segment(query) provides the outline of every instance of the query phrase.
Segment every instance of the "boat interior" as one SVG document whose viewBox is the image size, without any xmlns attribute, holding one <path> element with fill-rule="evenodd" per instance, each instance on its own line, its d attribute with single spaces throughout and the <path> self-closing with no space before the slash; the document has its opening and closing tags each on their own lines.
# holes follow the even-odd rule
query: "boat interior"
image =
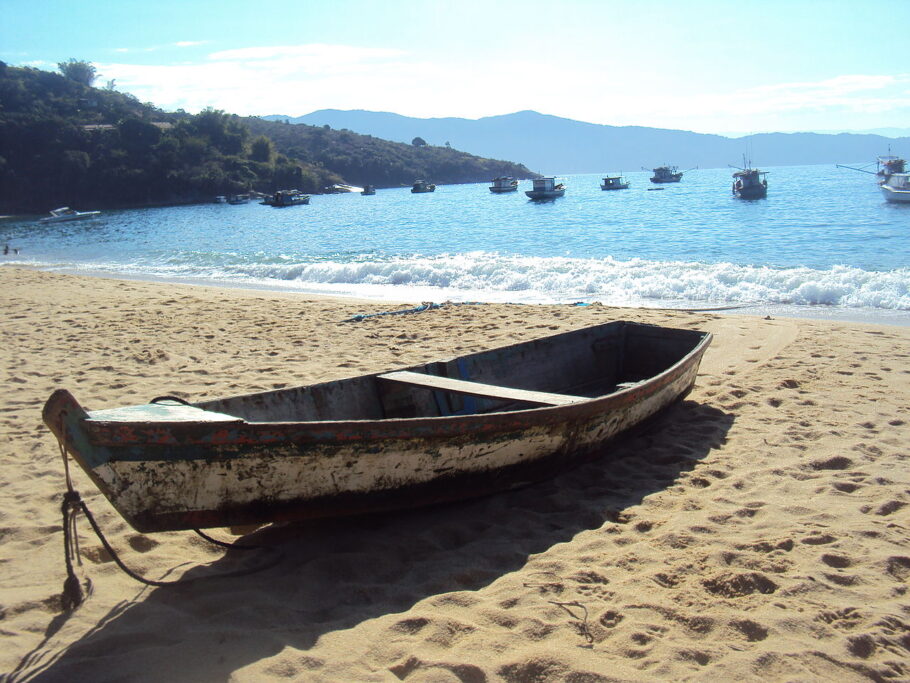
<svg viewBox="0 0 910 683">
<path fill-rule="evenodd" d="M 664 372 L 692 352 L 707 335 L 703 332 L 666 328 L 619 321 L 390 372 L 355 377 L 310 385 L 194 403 L 197 408 L 253 422 L 278 422 L 371 420 L 468 415 L 570 404 L 620 391 Z"/>
</svg>

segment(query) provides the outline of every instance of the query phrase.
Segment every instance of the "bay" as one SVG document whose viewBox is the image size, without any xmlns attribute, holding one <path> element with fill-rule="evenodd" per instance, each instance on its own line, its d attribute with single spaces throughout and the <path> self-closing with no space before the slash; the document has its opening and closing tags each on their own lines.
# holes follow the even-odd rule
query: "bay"
<svg viewBox="0 0 910 683">
<path fill-rule="evenodd" d="M 567 195 L 550 202 L 531 202 L 523 195 L 531 181 L 522 181 L 518 193 L 491 194 L 486 184 L 442 185 L 433 194 L 411 194 L 409 188 L 379 189 L 376 194 L 313 195 L 310 205 L 277 209 L 253 203 L 241 205 L 212 204 L 103 212 L 96 220 L 41 225 L 34 216 L 0 220 L 0 241 L 20 250 L 0 262 L 55 270 L 217 285 L 255 287 L 394 301 L 508 301 L 520 303 L 600 302 L 611 305 L 687 308 L 733 307 L 750 312 L 910 324 L 910 207 L 885 203 L 872 176 L 831 166 L 769 167 L 767 200 L 743 201 L 731 195 L 732 169 L 698 169 L 687 172 L 679 184 L 653 185 L 646 170 L 623 173 L 631 182 L 630 190 L 600 191 L 600 175 L 566 175 Z"/>
</svg>

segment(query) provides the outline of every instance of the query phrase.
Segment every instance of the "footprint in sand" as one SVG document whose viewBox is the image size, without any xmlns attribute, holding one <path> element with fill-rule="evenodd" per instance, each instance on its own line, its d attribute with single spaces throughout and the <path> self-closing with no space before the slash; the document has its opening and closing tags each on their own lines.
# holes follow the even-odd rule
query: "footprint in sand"
<svg viewBox="0 0 910 683">
<path fill-rule="evenodd" d="M 747 619 L 735 620 L 730 622 L 730 626 L 746 638 L 749 642 L 755 642 L 765 640 L 768 636 L 768 629 L 757 622 Z"/>
</svg>

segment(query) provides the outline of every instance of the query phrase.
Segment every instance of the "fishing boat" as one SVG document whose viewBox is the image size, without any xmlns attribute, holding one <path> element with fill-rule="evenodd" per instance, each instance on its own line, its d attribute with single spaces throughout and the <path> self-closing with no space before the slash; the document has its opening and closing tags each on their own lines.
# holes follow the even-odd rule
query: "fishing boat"
<svg viewBox="0 0 910 683">
<path fill-rule="evenodd" d="M 367 196 L 376 194 L 375 186 L 371 185 L 366 185 L 361 192 L 362 195 Z"/>
<path fill-rule="evenodd" d="M 282 207 L 309 204 L 310 199 L 310 195 L 305 194 L 295 189 L 290 190 L 280 190 L 274 193 L 274 195 L 263 200 L 261 203 L 275 207 Z"/>
<path fill-rule="evenodd" d="M 512 177 L 506 176 L 502 176 L 492 179 L 492 184 L 489 188 L 491 193 L 505 193 L 517 191 L 519 182 Z"/>
<path fill-rule="evenodd" d="M 653 183 L 669 183 L 680 182 L 684 172 L 678 172 L 677 167 L 675 166 L 661 166 L 656 168 L 652 169 L 654 175 L 649 179 Z"/>
<path fill-rule="evenodd" d="M 712 339 L 710 333 L 616 321 L 520 343 L 391 371 L 309 385 L 191 403 L 170 397 L 155 398 L 148 404 L 88 411 L 64 388 L 53 392 L 43 409 L 43 419 L 68 455 L 75 459 L 110 502 L 138 532 L 152 532 L 329 517 L 406 508 L 479 496 L 549 478 L 585 458 L 606 456 L 605 443 L 683 398 L 693 387 L 702 357 Z"/>
<path fill-rule="evenodd" d="M 248 203 L 250 200 L 249 194 L 237 194 L 235 195 L 230 195 L 227 199 L 227 203 L 231 205 L 239 205 Z"/>
<path fill-rule="evenodd" d="M 564 183 L 557 183 L 555 177 L 534 178 L 532 189 L 525 192 L 526 195 L 533 200 L 543 200 L 552 199 L 564 196 L 566 189 Z"/>
<path fill-rule="evenodd" d="M 880 186 L 882 192 L 886 200 L 893 203 L 910 203 L 910 174 L 904 173 L 892 173 Z"/>
<path fill-rule="evenodd" d="M 603 182 L 600 186 L 602 190 L 615 190 L 628 189 L 631 184 L 621 176 L 609 176 L 603 178 Z"/>
<path fill-rule="evenodd" d="M 758 199 L 767 197 L 767 187 L 766 172 L 751 168 L 747 167 L 740 169 L 733 174 L 732 193 L 737 197 L 743 199 Z"/>
<path fill-rule="evenodd" d="M 79 220 L 91 218 L 100 215 L 101 211 L 91 211 L 83 212 L 75 210 L 69 207 L 61 207 L 51 210 L 49 216 L 39 219 L 39 222 L 46 223 L 53 223 Z"/>
<path fill-rule="evenodd" d="M 436 185 L 422 180 L 418 180 L 413 183 L 411 191 L 413 193 L 430 193 L 435 191 Z"/>
</svg>

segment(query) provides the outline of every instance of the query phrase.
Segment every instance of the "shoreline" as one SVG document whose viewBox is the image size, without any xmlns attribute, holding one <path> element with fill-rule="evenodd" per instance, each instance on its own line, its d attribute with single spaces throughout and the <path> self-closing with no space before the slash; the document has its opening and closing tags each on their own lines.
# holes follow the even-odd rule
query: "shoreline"
<svg viewBox="0 0 910 683">
<path fill-rule="evenodd" d="M 0 668 L 16 681 L 223 681 L 281 683 L 288 680 L 336 681 L 721 680 L 893 680 L 909 678 L 910 533 L 905 522 L 910 503 L 910 330 L 906 327 L 702 312 L 586 306 L 486 304 L 343 322 L 354 313 L 381 312 L 388 304 L 317 296 L 70 275 L 27 268 L 0 268 L 5 303 L 0 348 L 5 393 L 0 406 L 0 462 L 0 605 L 5 633 Z M 616 319 L 703 330 L 713 334 L 691 394 L 643 431 L 628 435 L 593 461 L 541 483 L 484 498 L 413 511 L 248 530 L 213 530 L 218 539 L 262 546 L 281 560 L 256 575 L 211 578 L 259 562 L 179 532 L 140 535 L 128 526 L 79 467 L 70 468 L 75 486 L 125 564 L 149 579 L 205 578 L 187 586 L 146 588 L 121 572 L 82 518 L 77 522 L 81 562 L 76 571 L 94 585 L 88 600 L 72 613 L 63 610 L 63 530 L 59 511 L 65 480 L 58 445 L 41 421 L 41 406 L 55 388 L 67 388 L 90 410 L 140 403 L 171 392 L 193 401 L 318 382 L 447 358 Z"/>
<path fill-rule="evenodd" d="M 811 320 L 905 327 L 910 327 L 910 312 L 887 309 L 853 309 L 844 307 L 796 305 L 765 303 L 760 304 L 748 303 L 740 304 L 693 302 L 691 306 L 668 307 L 661 305 L 630 305 L 604 304 L 598 301 L 530 302 L 499 300 L 484 301 L 465 296 L 465 301 L 454 300 L 459 303 L 473 302 L 483 304 L 529 306 L 564 306 L 597 304 L 616 309 L 688 312 L 713 312 L 723 314 L 761 317 L 776 316 L 800 320 Z M 349 295 L 322 292 L 289 282 L 286 287 L 275 284 L 198 278 L 172 278 L 67 268 L 55 269 L 19 264 L 0 264 L 0 267 L 18 268 L 83 277 L 197 287 L 234 290 L 243 290 L 373 304 L 402 305 L 423 301 L 441 303 L 451 300 L 444 297 L 414 297 Z M 414 287 L 415 292 L 434 294 L 425 287 Z"/>
</svg>

